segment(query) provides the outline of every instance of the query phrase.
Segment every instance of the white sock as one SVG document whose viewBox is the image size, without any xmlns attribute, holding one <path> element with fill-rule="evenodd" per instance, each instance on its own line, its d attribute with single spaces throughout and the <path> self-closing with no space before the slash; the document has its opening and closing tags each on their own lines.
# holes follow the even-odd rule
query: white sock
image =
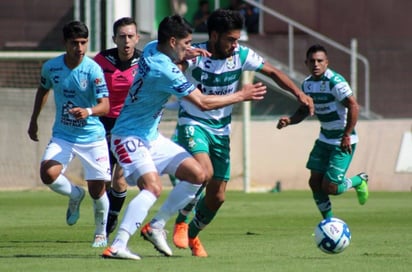
<svg viewBox="0 0 412 272">
<path fill-rule="evenodd" d="M 183 208 L 195 198 L 197 192 L 201 186 L 200 184 L 192 184 L 188 182 L 184 181 L 180 181 L 173 189 L 170 193 L 168 197 L 161 207 L 157 214 L 156 214 L 151 222 L 151 226 L 154 228 L 163 228 L 166 224 L 170 217 L 177 213 L 179 210 Z"/>
<path fill-rule="evenodd" d="M 122 248 L 126 248 L 127 246 L 128 241 L 131 235 L 125 230 L 121 229 L 119 229 L 115 238 L 111 246 L 112 247 L 116 249 Z"/>
<path fill-rule="evenodd" d="M 60 174 L 56 180 L 51 184 L 48 185 L 49 188 L 55 192 L 69 197 L 72 199 L 76 199 L 80 197 L 80 190 L 75 187 L 78 187 L 74 185 L 62 174 Z"/>
<path fill-rule="evenodd" d="M 147 215 L 149 210 L 157 200 L 156 196 L 148 190 L 142 190 L 138 195 L 131 200 L 126 209 L 123 218 L 119 227 L 119 230 L 114 241 L 113 246 L 118 244 L 122 244 L 127 245 L 128 240 L 130 236 L 134 234 L 141 225 Z M 126 236 L 124 232 L 129 233 Z M 122 241 L 115 241 L 120 240 Z"/>
<path fill-rule="evenodd" d="M 93 199 L 94 213 L 96 230 L 95 228 L 95 234 L 99 234 L 107 236 L 106 235 L 106 227 L 109 208 L 109 200 L 106 193 L 105 193 L 98 199 Z"/>
</svg>

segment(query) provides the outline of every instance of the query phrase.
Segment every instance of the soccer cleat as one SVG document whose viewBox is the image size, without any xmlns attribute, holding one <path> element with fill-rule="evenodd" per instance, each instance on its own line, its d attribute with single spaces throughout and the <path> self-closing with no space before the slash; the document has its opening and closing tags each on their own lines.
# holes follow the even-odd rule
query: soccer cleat
<svg viewBox="0 0 412 272">
<path fill-rule="evenodd" d="M 150 226 L 150 223 L 147 223 L 141 230 L 141 236 L 146 240 L 150 242 L 154 245 L 154 248 L 164 255 L 167 256 L 172 256 L 172 251 L 168 245 L 166 239 L 166 233 L 164 229 L 155 229 Z"/>
<path fill-rule="evenodd" d="M 193 256 L 200 257 L 208 257 L 208 255 L 206 251 L 201 243 L 199 238 L 197 237 L 193 238 L 189 238 L 189 247 L 191 248 L 192 254 Z"/>
<path fill-rule="evenodd" d="M 75 225 L 80 216 L 80 205 L 85 196 L 85 190 L 82 188 L 78 186 L 75 187 L 80 191 L 80 197 L 77 199 L 69 199 L 68 208 L 66 214 L 66 221 L 68 225 Z"/>
<path fill-rule="evenodd" d="M 357 195 L 359 204 L 362 205 L 363 205 L 367 202 L 369 194 L 368 189 L 368 175 L 365 173 L 361 173 L 357 175 L 362 179 L 362 183 L 355 188 Z"/>
<path fill-rule="evenodd" d="M 188 232 L 189 225 L 187 223 L 183 222 L 179 223 L 176 223 L 174 227 L 173 238 L 174 245 L 178 248 L 184 249 L 189 247 L 189 243 Z"/>
<path fill-rule="evenodd" d="M 113 232 L 115 230 L 118 223 L 118 215 L 111 213 L 109 213 L 107 222 L 106 229 L 107 236 Z"/>
<path fill-rule="evenodd" d="M 95 237 L 93 244 L 92 242 L 92 246 L 93 248 L 106 247 L 107 245 L 107 239 L 105 235 L 100 234 L 96 234 Z"/>
<path fill-rule="evenodd" d="M 117 250 L 112 247 L 108 247 L 103 251 L 102 256 L 103 258 L 122 259 L 139 260 L 141 259 L 140 256 L 131 252 L 126 248 L 121 248 L 117 249 Z"/>
</svg>

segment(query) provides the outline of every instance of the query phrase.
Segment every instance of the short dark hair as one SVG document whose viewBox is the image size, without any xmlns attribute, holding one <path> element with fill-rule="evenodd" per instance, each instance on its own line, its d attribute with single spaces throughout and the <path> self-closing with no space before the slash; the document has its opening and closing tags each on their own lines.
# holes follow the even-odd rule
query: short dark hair
<svg viewBox="0 0 412 272">
<path fill-rule="evenodd" d="M 242 15 L 238 11 L 225 9 L 218 9 L 213 11 L 209 17 L 207 21 L 208 33 L 210 34 L 213 30 L 221 34 L 234 30 L 241 30 L 244 25 L 244 20 Z"/>
<path fill-rule="evenodd" d="M 119 28 L 123 26 L 132 25 L 132 24 L 136 26 L 136 31 L 137 29 L 137 24 L 135 20 L 133 18 L 129 17 L 124 17 L 115 21 L 115 23 L 113 25 L 113 34 L 116 35 Z"/>
<path fill-rule="evenodd" d="M 166 43 L 172 37 L 174 37 L 178 39 L 182 39 L 187 37 L 188 35 L 192 34 L 193 31 L 191 27 L 181 16 L 177 15 L 171 15 L 173 16 L 168 16 L 166 17 L 160 22 L 158 30 L 158 42 L 161 44 Z"/>
<path fill-rule="evenodd" d="M 310 46 L 307 51 L 306 54 L 306 59 L 308 59 L 311 54 L 315 53 L 320 51 L 325 53 L 326 57 L 327 55 L 327 51 L 325 47 L 319 44 L 315 44 L 311 46 Z"/>
<path fill-rule="evenodd" d="M 66 23 L 63 28 L 63 36 L 64 40 L 66 40 L 76 38 L 88 38 L 89 32 L 87 26 L 83 22 L 77 21 L 71 21 L 67 23 Z"/>
</svg>

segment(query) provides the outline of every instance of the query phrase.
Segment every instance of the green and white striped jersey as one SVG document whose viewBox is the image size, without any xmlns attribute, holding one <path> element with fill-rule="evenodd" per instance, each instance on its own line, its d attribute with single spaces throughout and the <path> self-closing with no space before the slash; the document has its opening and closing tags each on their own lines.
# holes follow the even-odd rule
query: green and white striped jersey
<svg viewBox="0 0 412 272">
<path fill-rule="evenodd" d="M 242 71 L 257 71 L 263 67 L 264 59 L 251 49 L 240 45 L 233 51 L 233 55 L 225 59 L 217 59 L 200 56 L 188 61 L 188 67 L 185 74 L 190 82 L 191 82 L 206 95 L 226 95 L 234 92 L 238 90 L 239 81 L 241 77 Z M 231 116 L 233 105 L 228 106 L 218 109 L 207 111 L 201 111 L 197 106 L 182 98 L 180 105 L 178 123 L 180 125 L 198 125 L 203 127 L 211 133 L 215 135 L 230 135 Z M 207 42 L 192 44 L 195 47 L 207 49 Z"/>
<path fill-rule="evenodd" d="M 341 102 L 346 98 L 354 94 L 345 78 L 331 69 L 327 69 L 321 79 L 315 79 L 311 76 L 307 77 L 302 84 L 302 89 L 305 93 L 313 98 L 315 109 L 315 113 L 321 124 L 321 130 L 318 139 L 323 142 L 335 145 L 340 145 L 347 119 L 347 109 Z M 354 130 L 351 135 L 351 143 L 358 143 L 358 137 Z"/>
</svg>

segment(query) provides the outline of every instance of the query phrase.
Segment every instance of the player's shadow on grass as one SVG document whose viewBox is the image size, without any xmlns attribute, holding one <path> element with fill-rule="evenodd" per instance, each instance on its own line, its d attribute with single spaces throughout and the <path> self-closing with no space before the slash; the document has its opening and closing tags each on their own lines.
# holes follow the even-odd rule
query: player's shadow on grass
<svg viewBox="0 0 412 272">
<path fill-rule="evenodd" d="M 11 240 L 9 241 L 5 241 L 6 245 L 0 245 L 0 249 L 3 248 L 3 249 L 12 248 L 17 248 L 13 245 L 37 244 L 42 244 L 42 248 L 46 244 L 56 244 L 54 243 L 71 244 L 75 243 L 78 244 L 89 244 L 92 242 L 88 241 L 62 240 L 57 240 L 53 241 L 49 240 L 23 240 L 25 241 L 17 240 Z M 23 254 L 4 255 L 0 254 L 0 258 L 85 258 L 96 257 L 96 255 L 94 254 L 46 254 L 48 253 L 42 254 L 33 254 L 21 253 Z M 29 247 L 25 246 L 26 250 Z"/>
</svg>

